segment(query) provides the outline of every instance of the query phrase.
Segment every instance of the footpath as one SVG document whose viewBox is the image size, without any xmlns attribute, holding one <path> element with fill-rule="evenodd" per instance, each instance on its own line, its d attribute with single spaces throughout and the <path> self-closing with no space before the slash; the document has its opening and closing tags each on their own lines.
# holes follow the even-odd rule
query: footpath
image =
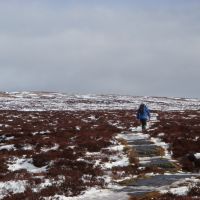
<svg viewBox="0 0 200 200">
<path fill-rule="evenodd" d="M 119 191 L 121 192 L 125 192 L 132 197 L 143 196 L 151 192 L 158 192 L 165 193 L 169 192 L 174 194 L 181 195 L 187 194 L 189 188 L 193 186 L 199 179 L 196 179 L 200 174 L 187 173 L 182 171 L 180 166 L 177 160 L 173 160 L 171 156 L 171 152 L 168 151 L 168 144 L 159 140 L 158 138 L 151 138 L 148 134 L 148 130 L 147 133 L 142 133 L 140 126 L 131 131 L 122 133 L 117 137 L 121 138 L 127 142 L 128 146 L 134 150 L 138 156 L 139 161 L 138 168 L 142 170 L 146 168 L 151 169 L 158 169 L 161 171 L 155 172 L 145 174 L 141 177 L 132 181 L 128 181 L 130 182 Z M 155 123 L 157 119 L 155 114 L 151 123 Z"/>
</svg>

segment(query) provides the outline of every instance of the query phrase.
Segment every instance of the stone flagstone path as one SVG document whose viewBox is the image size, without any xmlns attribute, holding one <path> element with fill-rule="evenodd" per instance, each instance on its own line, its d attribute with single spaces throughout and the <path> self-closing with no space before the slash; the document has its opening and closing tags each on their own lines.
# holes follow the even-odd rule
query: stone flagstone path
<svg viewBox="0 0 200 200">
<path fill-rule="evenodd" d="M 169 190 L 177 181 L 181 181 L 187 178 L 196 177 L 200 175 L 200 174 L 185 173 L 181 171 L 179 165 L 178 161 L 172 159 L 169 151 L 168 150 L 168 145 L 156 138 L 151 138 L 148 134 L 148 130 L 146 134 L 141 132 L 141 130 L 139 127 L 134 129 L 130 132 L 125 132 L 119 135 L 119 138 L 123 138 L 127 143 L 129 147 L 133 148 L 138 156 L 139 160 L 139 168 L 143 168 L 148 167 L 157 168 L 161 169 L 164 173 L 158 173 L 154 174 L 148 173 L 148 175 L 138 179 L 131 181 L 122 189 L 120 189 L 120 192 L 125 192 L 132 196 L 140 196 L 144 195 L 149 192 L 164 190 Z M 156 116 L 154 116 L 153 124 L 156 121 Z"/>
</svg>

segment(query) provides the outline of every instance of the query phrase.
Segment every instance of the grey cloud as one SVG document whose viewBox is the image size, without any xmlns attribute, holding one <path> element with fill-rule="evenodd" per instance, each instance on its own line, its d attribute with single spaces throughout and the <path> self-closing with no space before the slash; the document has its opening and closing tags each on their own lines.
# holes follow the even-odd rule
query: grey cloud
<svg viewBox="0 0 200 200">
<path fill-rule="evenodd" d="M 45 90 L 60 91 L 74 93 L 119 93 L 135 95 L 178 96 L 200 97 L 197 91 L 199 79 L 198 79 L 200 59 L 198 53 L 200 49 L 200 28 L 199 21 L 200 15 L 196 6 L 179 10 L 171 8 L 171 10 L 156 8 L 152 10 L 127 5 L 122 8 L 109 8 L 105 5 L 97 6 L 84 6 L 80 5 L 69 7 L 65 7 L 54 10 L 46 4 L 26 4 L 22 7 L 7 4 L 7 10 L 1 6 L 0 22 L 5 25 L 0 27 L 0 90 Z"/>
</svg>

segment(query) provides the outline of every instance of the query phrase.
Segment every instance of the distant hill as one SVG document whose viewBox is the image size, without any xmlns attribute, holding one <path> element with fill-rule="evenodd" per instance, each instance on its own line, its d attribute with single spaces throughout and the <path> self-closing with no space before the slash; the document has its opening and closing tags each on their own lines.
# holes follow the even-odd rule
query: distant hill
<svg viewBox="0 0 200 200">
<path fill-rule="evenodd" d="M 187 99 L 181 98 L 159 97 L 143 97 L 131 96 L 109 95 L 94 95 L 90 94 L 86 95 L 71 95 L 59 93 L 37 92 L 12 92 L 8 93 L 0 93 L 0 110 L 10 110 L 33 111 L 61 110 L 107 110 L 125 109 L 127 110 L 132 109 L 136 109 L 141 102 L 145 102 L 149 106 L 151 110 L 196 110 L 200 109 L 200 99 Z"/>
</svg>

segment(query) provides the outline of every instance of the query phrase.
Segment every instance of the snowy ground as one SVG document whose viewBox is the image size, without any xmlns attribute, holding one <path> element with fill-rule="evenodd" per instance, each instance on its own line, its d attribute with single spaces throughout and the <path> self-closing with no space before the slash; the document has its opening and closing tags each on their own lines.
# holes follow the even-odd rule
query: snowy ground
<svg viewBox="0 0 200 200">
<path fill-rule="evenodd" d="M 137 157 L 130 151 L 128 142 L 134 140 L 145 140 L 154 145 L 161 148 L 162 158 L 170 160 L 172 162 L 179 162 L 187 152 L 182 153 L 179 147 L 183 139 L 195 147 L 190 149 L 193 151 L 196 159 L 200 159 L 200 149 L 198 145 L 200 135 L 199 130 L 199 116 L 200 100 L 194 99 L 119 96 L 115 95 L 72 95 L 53 93 L 24 92 L 20 93 L 0 93 L 0 159 L 1 163 L 0 170 L 0 199 L 13 199 L 29 197 L 32 195 L 41 195 L 48 200 L 52 199 L 69 200 L 89 199 L 125 200 L 129 198 L 128 192 L 123 191 L 124 185 L 120 184 L 130 180 L 136 180 L 142 176 L 152 177 L 159 174 L 172 175 L 172 171 L 164 171 L 158 168 L 150 168 L 143 166 L 160 157 L 156 156 Z M 159 188 L 162 193 L 170 193 L 178 195 L 187 195 L 195 185 L 199 184 L 198 172 L 193 173 L 194 176 L 184 178 L 175 182 L 171 185 L 166 185 Z M 149 134 L 143 134 L 135 118 L 135 110 L 141 102 L 146 103 L 153 112 L 152 118 L 149 124 Z M 186 173 L 180 169 L 176 169 L 175 175 L 182 175 Z M 182 127 L 178 122 L 187 124 L 191 122 L 191 127 Z M 192 162 L 187 161 L 185 165 L 195 169 Z M 168 131 L 168 123 L 173 128 Z M 132 154 L 132 162 L 130 162 L 130 155 Z M 188 135 L 188 130 L 192 132 Z M 182 112 L 182 117 L 179 116 Z"/>
<path fill-rule="evenodd" d="M 33 111 L 56 110 L 101 110 L 110 109 L 114 110 L 121 109 L 136 109 L 141 102 L 147 103 L 151 109 L 160 110 L 184 110 L 188 109 L 191 110 L 195 110 L 199 109 L 200 105 L 200 100 L 198 99 L 169 98 L 161 97 L 135 97 L 131 96 L 109 95 L 70 95 L 58 93 L 50 93 L 28 92 L 12 92 L 8 93 L 0 93 L 0 109 L 5 110 L 14 110 Z"/>
</svg>

